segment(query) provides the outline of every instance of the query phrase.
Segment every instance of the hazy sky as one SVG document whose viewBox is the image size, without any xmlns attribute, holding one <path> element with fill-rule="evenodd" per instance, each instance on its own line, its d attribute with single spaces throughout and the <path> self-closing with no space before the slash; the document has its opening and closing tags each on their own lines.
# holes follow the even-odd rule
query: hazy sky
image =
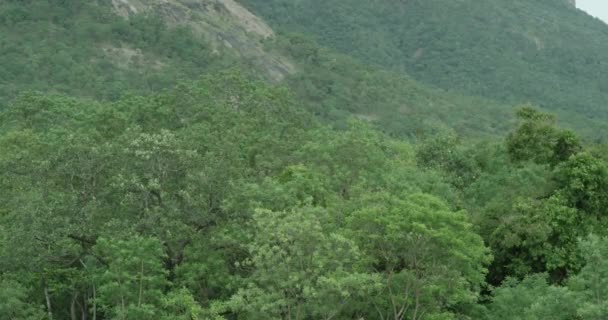
<svg viewBox="0 0 608 320">
<path fill-rule="evenodd" d="M 577 0 L 577 6 L 592 15 L 602 19 L 608 23 L 608 0 Z"/>
</svg>

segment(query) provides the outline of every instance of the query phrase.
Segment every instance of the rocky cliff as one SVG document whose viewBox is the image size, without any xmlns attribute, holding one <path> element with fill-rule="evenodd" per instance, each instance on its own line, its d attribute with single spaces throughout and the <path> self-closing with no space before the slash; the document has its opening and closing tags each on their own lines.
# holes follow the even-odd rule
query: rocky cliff
<svg viewBox="0 0 608 320">
<path fill-rule="evenodd" d="M 233 0 L 112 0 L 112 6 L 117 13 L 127 19 L 134 15 L 143 14 L 157 14 L 170 25 L 186 25 L 213 45 L 218 53 L 222 50 L 228 50 L 244 59 L 266 73 L 267 77 L 274 81 L 280 81 L 287 75 L 295 72 L 295 66 L 286 58 L 277 54 L 266 52 L 261 41 L 274 35 L 274 31 L 261 19 Z"/>
</svg>

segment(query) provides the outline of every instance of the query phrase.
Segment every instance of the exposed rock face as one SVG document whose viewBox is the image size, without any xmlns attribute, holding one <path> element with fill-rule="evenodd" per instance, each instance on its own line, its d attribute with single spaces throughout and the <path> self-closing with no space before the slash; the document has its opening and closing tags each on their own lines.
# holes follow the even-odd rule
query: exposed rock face
<svg viewBox="0 0 608 320">
<path fill-rule="evenodd" d="M 198 18 L 213 18 L 209 15 L 220 16 L 233 19 L 230 23 L 246 31 L 262 37 L 268 37 L 273 35 L 273 31 L 263 20 L 256 16 L 233 0 L 126 0 L 111 0 L 116 12 L 122 16 L 127 18 L 132 15 L 146 12 L 155 11 L 162 14 L 169 22 L 177 24 L 190 23 Z"/>
<path fill-rule="evenodd" d="M 250 61 L 260 69 L 264 71 L 271 80 L 280 81 L 287 75 L 295 72 L 295 67 L 287 58 L 266 52 L 262 46 L 261 41 L 274 35 L 273 30 L 261 19 L 233 0 L 112 0 L 112 4 L 116 13 L 128 19 L 132 15 L 154 12 L 160 15 L 170 25 L 187 25 L 198 34 L 204 37 L 217 49 L 224 47 L 234 52 L 243 58 Z"/>
</svg>

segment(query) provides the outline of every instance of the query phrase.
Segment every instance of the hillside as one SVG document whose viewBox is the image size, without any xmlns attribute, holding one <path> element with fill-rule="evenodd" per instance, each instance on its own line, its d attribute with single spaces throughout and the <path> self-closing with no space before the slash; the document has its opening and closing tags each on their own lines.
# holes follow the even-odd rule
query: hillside
<svg viewBox="0 0 608 320">
<path fill-rule="evenodd" d="M 564 125 L 579 130 L 586 139 L 606 139 L 604 78 L 607 70 L 602 59 L 607 41 L 587 41 L 583 39 L 600 39 L 607 34 L 604 25 L 560 2 L 541 1 L 526 5 L 516 2 L 486 2 L 472 6 L 465 1 L 442 6 L 440 1 L 411 1 L 394 5 L 379 2 L 340 7 L 335 3 L 294 2 L 282 3 L 278 0 L 259 2 L 252 0 L 237 2 L 225 0 L 176 1 L 103 0 L 92 2 L 72 0 L 54 4 L 32 1 L 5 1 L 0 6 L 0 106 L 25 91 L 55 92 L 112 101 L 128 92 L 137 93 L 157 92 L 169 87 L 179 79 L 193 79 L 218 70 L 233 68 L 280 86 L 288 86 L 306 108 L 328 123 L 343 127 L 350 116 L 370 121 L 389 134 L 413 137 L 425 132 L 451 131 L 470 136 L 503 133 L 510 124 L 513 106 L 529 103 L 556 112 Z M 543 19 L 531 19 L 531 12 L 543 12 Z"/>
<path fill-rule="evenodd" d="M 275 28 L 313 35 L 319 43 L 395 72 L 405 72 L 421 82 L 468 95 L 481 96 L 510 105 L 529 103 L 557 112 L 572 126 L 582 129 L 589 126 L 589 119 L 608 120 L 608 26 L 576 9 L 565 1 L 558 0 L 512 1 L 489 0 L 485 1 L 464 0 L 460 1 L 433 0 L 391 1 L 335 1 L 241 0 L 243 4 L 262 16 Z M 606 129 L 601 123 L 596 123 L 595 131 Z M 572 116 L 577 114 L 584 118 L 572 120 Z"/>
<path fill-rule="evenodd" d="M 122 0 L 92 2 L 76 0 L 59 3 L 32 1 L 7 1 L 0 4 L 0 69 L 0 105 L 5 104 L 22 92 L 30 90 L 61 93 L 110 101 L 114 101 L 129 92 L 139 94 L 162 91 L 180 79 L 196 79 L 202 75 L 229 68 L 238 69 L 254 78 L 263 79 L 279 86 L 286 86 L 297 95 L 303 106 L 326 122 L 341 127 L 353 116 L 375 123 L 386 132 L 401 136 L 412 136 L 427 132 L 454 130 L 465 135 L 494 134 L 506 131 L 511 112 L 499 103 L 447 92 L 423 85 L 406 75 L 383 70 L 321 46 L 304 35 L 274 31 L 261 19 L 235 2 L 226 0 L 176 1 L 150 1 Z"/>
<path fill-rule="evenodd" d="M 140 16 L 156 16 L 163 20 L 168 27 L 184 27 L 190 30 L 202 40 L 212 47 L 216 54 L 220 54 L 220 50 L 228 52 L 237 56 L 241 63 L 248 63 L 257 70 L 263 72 L 268 79 L 274 81 L 282 81 L 286 75 L 296 72 L 292 63 L 283 57 L 266 51 L 261 44 L 262 40 L 274 36 L 274 31 L 261 19 L 233 0 L 202 0 L 198 1 L 186 0 L 163 1 L 119 0 L 112 0 L 112 7 L 114 12 L 126 19 L 138 18 Z"/>
<path fill-rule="evenodd" d="M 439 0 L 375 1 L 185 0 L 7 0 L 0 2 L 0 320 L 523 320 L 596 320 L 608 318 L 608 144 L 601 144 L 607 126 L 603 107 L 593 105 L 603 100 L 603 45 L 591 36 L 601 37 L 606 27 L 576 10 L 570 0 L 506 1 Z"/>
<path fill-rule="evenodd" d="M 130 1 L 31 1 L 3 1 L 0 6 L 0 104 L 5 103 L 20 92 L 27 90 L 54 91 L 109 100 L 116 99 L 126 91 L 141 92 L 152 92 L 168 88 L 180 78 L 194 78 L 214 70 L 250 65 L 249 69 L 270 80 L 278 81 L 295 69 L 285 58 L 264 51 L 261 41 L 272 34 L 272 30 L 261 21 L 233 1 L 194 1 L 195 6 L 188 6 L 190 2 L 168 1 L 148 2 Z"/>
</svg>

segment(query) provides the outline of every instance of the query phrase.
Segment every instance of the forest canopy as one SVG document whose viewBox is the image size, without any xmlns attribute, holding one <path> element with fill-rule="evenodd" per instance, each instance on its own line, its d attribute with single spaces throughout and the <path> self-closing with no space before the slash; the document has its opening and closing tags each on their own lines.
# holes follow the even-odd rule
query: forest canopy
<svg viewBox="0 0 608 320">
<path fill-rule="evenodd" d="M 141 1 L 125 1 L 146 13 L 132 15 L 116 12 L 115 1 L 52 0 L 8 0 L 0 3 L 0 320 L 264 320 L 269 319 L 380 320 L 560 320 L 605 319 L 608 314 L 608 147 L 605 140 L 604 45 L 595 41 L 579 46 L 583 27 L 599 39 L 605 39 L 606 27 L 559 1 L 539 0 L 532 3 L 488 1 L 473 7 L 473 1 L 355 1 L 350 7 L 338 1 L 161 1 L 146 12 Z M 274 29 L 262 39 L 238 28 L 229 14 L 234 9 L 246 17 L 263 16 Z M 166 20 L 168 14 L 192 12 L 222 13 L 221 19 L 195 16 L 215 31 L 214 39 L 191 24 Z M 545 24 L 530 16 L 547 9 Z M 286 69 L 269 77 L 273 62 Z"/>
<path fill-rule="evenodd" d="M 386 136 L 359 119 L 350 121 L 346 129 L 336 131 L 318 122 L 311 114 L 302 111 L 290 93 L 236 73 L 218 73 L 195 82 L 183 82 L 165 93 L 147 96 L 130 96 L 110 103 L 33 93 L 20 94 L 0 115 L 1 187 L 0 289 L 2 317 L 9 319 L 79 318 L 95 316 L 101 319 L 452 319 L 499 319 L 504 310 L 543 317 L 550 311 L 562 316 L 605 314 L 586 297 L 596 294 L 606 254 L 604 207 L 608 201 L 608 166 L 593 147 L 580 145 L 574 133 L 556 127 L 551 116 L 526 106 L 518 113 L 519 123 L 504 140 L 493 139 L 472 143 L 447 134 L 430 137 L 414 143 Z M 569 299 L 564 312 L 554 310 L 558 299 Z"/>
</svg>

